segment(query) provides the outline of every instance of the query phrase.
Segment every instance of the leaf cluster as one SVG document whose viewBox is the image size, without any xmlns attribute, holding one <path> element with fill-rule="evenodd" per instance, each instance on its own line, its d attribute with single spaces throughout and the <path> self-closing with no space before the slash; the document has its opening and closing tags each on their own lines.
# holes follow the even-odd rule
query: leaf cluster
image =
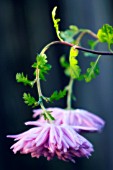
<svg viewBox="0 0 113 170">
<path fill-rule="evenodd" d="M 66 74 L 64 75 L 70 76 L 74 79 L 76 79 L 80 81 L 83 80 L 85 80 L 85 82 L 89 82 L 93 79 L 98 75 L 99 75 L 100 71 L 99 70 L 98 61 L 100 57 L 99 55 L 97 59 L 95 60 L 97 61 L 91 62 L 90 61 L 90 66 L 91 67 L 87 68 L 86 73 L 82 74 L 81 71 L 81 69 L 78 65 L 78 61 L 76 60 L 76 56 L 74 59 L 74 55 L 71 54 L 71 58 L 70 60 L 71 64 L 69 64 L 66 60 L 64 56 L 63 55 L 60 59 L 60 62 L 61 66 L 65 68 L 64 73 Z"/>
</svg>

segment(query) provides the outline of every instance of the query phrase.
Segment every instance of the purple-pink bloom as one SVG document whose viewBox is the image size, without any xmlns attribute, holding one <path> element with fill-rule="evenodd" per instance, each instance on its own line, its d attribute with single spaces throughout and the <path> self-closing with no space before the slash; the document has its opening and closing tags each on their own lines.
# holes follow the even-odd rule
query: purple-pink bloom
<svg viewBox="0 0 113 170">
<path fill-rule="evenodd" d="M 60 125 L 64 123 L 72 126 L 76 126 L 75 129 L 77 131 L 86 131 L 90 132 L 97 131 L 101 131 L 101 130 L 104 126 L 105 123 L 103 119 L 96 115 L 85 110 L 81 109 L 69 110 L 58 108 L 49 108 L 46 110 L 52 111 L 52 113 L 51 113 L 55 119 L 55 124 Z M 36 109 L 38 110 L 34 110 L 34 112 L 33 117 L 36 118 L 36 117 L 41 115 L 42 111 L 41 109 Z M 41 116 L 37 121 L 39 122 L 43 122 L 44 124 L 45 121 L 43 117 Z"/>
<path fill-rule="evenodd" d="M 27 131 L 17 135 L 9 135 L 6 137 L 13 138 L 17 142 L 13 145 L 10 147 L 12 148 L 14 153 L 17 153 L 18 151 L 23 154 L 27 154 L 29 153 L 33 157 L 40 158 L 38 157 L 43 156 L 47 158 L 47 160 L 51 160 L 54 156 L 58 157 L 58 159 L 66 161 L 70 161 L 75 162 L 74 156 L 75 157 L 89 157 L 93 151 L 93 147 L 91 143 L 83 137 L 76 132 L 71 126 L 65 124 L 59 125 L 52 124 L 46 123 L 41 123 L 39 124 L 37 123 L 38 126 L 36 126 Z M 32 122 L 27 122 L 26 125 L 35 125 L 35 122 L 34 122 L 30 121 Z"/>
</svg>

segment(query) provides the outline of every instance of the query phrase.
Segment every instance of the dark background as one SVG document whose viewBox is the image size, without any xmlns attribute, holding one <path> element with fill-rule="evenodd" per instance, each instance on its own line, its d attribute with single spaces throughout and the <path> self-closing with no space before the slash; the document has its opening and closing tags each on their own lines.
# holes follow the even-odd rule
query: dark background
<svg viewBox="0 0 113 170">
<path fill-rule="evenodd" d="M 83 158 L 78 160 L 76 164 L 63 162 L 56 159 L 49 162 L 44 158 L 37 159 L 33 158 L 33 159 L 28 155 L 20 155 L 18 152 L 15 156 L 9 148 L 13 143 L 12 139 L 7 139 L 5 135 L 19 133 L 27 129 L 24 125 L 24 122 L 30 120 L 32 116 L 32 110 L 23 103 L 22 96 L 23 92 L 30 90 L 30 89 L 16 83 L 15 78 L 15 74 L 18 72 L 28 73 L 31 79 L 33 71 L 30 67 L 35 60 L 36 54 L 48 43 L 54 40 L 57 40 L 51 18 L 51 12 L 54 6 L 58 5 L 57 16 L 61 18 L 60 29 L 65 30 L 71 24 L 77 25 L 78 27 L 92 29 L 95 33 L 103 24 L 107 23 L 113 26 L 113 1 L 109 0 L 53 0 L 22 0 L 18 1 L 14 0 L 0 0 L 0 121 L 0 133 L 1 131 L 0 140 L 0 170 L 5 170 L 9 169 L 14 170 L 26 169 L 28 170 L 45 169 L 54 170 L 52 169 L 67 170 L 113 170 L 113 93 L 113 56 L 103 56 L 100 61 L 101 74 L 89 84 L 81 82 L 74 84 L 74 91 L 77 97 L 77 102 L 72 104 L 76 108 L 83 108 L 88 110 L 97 114 L 106 120 L 106 125 L 102 133 L 98 134 L 88 134 L 87 137 L 94 145 L 95 151 L 90 159 Z M 64 53 L 68 54 L 68 48 L 57 46 L 52 48 L 48 51 L 49 61 L 54 67 L 50 74 L 47 77 L 47 82 L 42 83 L 44 93 L 48 96 L 53 92 L 53 90 L 62 88 L 69 81 L 64 75 L 59 64 L 59 57 Z M 65 107 L 65 99 L 54 104 L 53 106 Z M 83 59 L 79 57 L 82 68 L 88 61 L 88 59 Z M 106 50 L 106 47 L 103 46 L 98 49 Z M 31 94 L 36 95 L 36 91 L 34 89 Z"/>
</svg>

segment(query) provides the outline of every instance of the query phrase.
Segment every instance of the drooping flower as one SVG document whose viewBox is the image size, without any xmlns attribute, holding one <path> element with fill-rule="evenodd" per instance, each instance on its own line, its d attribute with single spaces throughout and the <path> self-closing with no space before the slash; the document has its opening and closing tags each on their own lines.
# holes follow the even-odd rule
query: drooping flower
<svg viewBox="0 0 113 170">
<path fill-rule="evenodd" d="M 91 143 L 86 139 L 80 135 L 69 126 L 65 124 L 59 125 L 61 126 L 58 125 L 46 123 L 42 124 L 41 123 L 27 131 L 17 135 L 9 135 L 6 137 L 13 138 L 17 142 L 13 145 L 10 147 L 12 148 L 14 153 L 17 153 L 18 151 L 23 154 L 27 154 L 29 153 L 33 157 L 40 158 L 38 157 L 43 156 L 47 158 L 47 160 L 51 160 L 55 155 L 60 160 L 76 162 L 75 161 L 74 157 L 89 157 L 93 151 L 93 147 Z M 30 121 L 32 122 L 27 122 L 26 125 L 35 125 L 35 122 L 34 122 Z"/>
<path fill-rule="evenodd" d="M 78 131 L 86 131 L 90 132 L 97 131 L 102 131 L 100 130 L 104 127 L 105 123 L 103 119 L 96 115 L 85 110 L 81 109 L 69 110 L 58 108 L 49 108 L 46 110 L 52 111 L 52 115 L 54 116 L 55 120 L 55 124 L 60 125 L 64 123 L 72 126 L 76 126 L 75 130 L 76 129 Z M 35 118 L 40 115 L 41 115 L 42 111 L 41 109 L 36 109 L 38 110 L 34 110 L 34 112 L 33 117 Z M 41 122 L 45 122 L 44 118 L 42 117 L 41 117 L 36 121 Z"/>
</svg>

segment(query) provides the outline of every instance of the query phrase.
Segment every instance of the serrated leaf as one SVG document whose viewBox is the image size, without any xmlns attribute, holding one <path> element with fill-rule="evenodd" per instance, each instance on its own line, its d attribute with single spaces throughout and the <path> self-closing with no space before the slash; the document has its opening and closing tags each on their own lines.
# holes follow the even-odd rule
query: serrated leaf
<svg viewBox="0 0 113 170">
<path fill-rule="evenodd" d="M 47 111 L 44 113 L 41 114 L 43 115 L 45 120 L 47 120 L 52 121 L 56 119 L 51 115 L 52 111 Z"/>
<path fill-rule="evenodd" d="M 77 26 L 72 25 L 69 27 L 70 28 L 64 31 L 60 31 L 62 32 L 60 34 L 64 41 L 71 43 L 75 41 L 74 38 L 75 35 L 79 33 L 79 30 Z"/>
<path fill-rule="evenodd" d="M 35 98 L 30 95 L 30 93 L 26 94 L 28 93 L 24 93 L 23 96 L 24 102 L 29 106 L 33 106 L 34 107 L 38 105 L 38 102 L 36 102 Z"/>
<path fill-rule="evenodd" d="M 62 92 L 61 89 L 58 93 L 58 91 L 54 91 L 52 95 L 50 97 L 50 102 L 53 102 L 54 100 L 58 100 L 62 98 L 66 95 L 66 91 L 65 88 Z"/>
<path fill-rule="evenodd" d="M 70 63 L 70 73 L 72 78 L 77 79 L 79 78 L 81 71 L 81 70 L 78 64 L 78 60 L 76 58 L 78 55 L 78 50 L 73 48 L 73 46 L 70 51 L 69 61 Z"/>
<path fill-rule="evenodd" d="M 56 32 L 57 36 L 61 42 L 62 41 L 63 41 L 61 37 L 60 37 L 59 24 L 58 24 L 60 21 L 59 17 L 58 19 L 54 18 L 56 17 L 56 13 L 57 7 L 54 7 L 53 11 L 52 12 L 52 18 Z"/>
<path fill-rule="evenodd" d="M 45 67 L 44 65 L 42 69 L 40 69 L 40 73 L 39 76 L 41 80 L 47 80 L 45 78 L 45 74 L 48 74 L 48 71 L 53 67 L 49 64 L 46 64 Z"/>
<path fill-rule="evenodd" d="M 104 24 L 101 29 L 98 30 L 97 36 L 100 42 L 104 43 L 105 42 L 109 44 L 107 45 L 109 45 L 113 44 L 113 27 L 108 24 Z"/>
<path fill-rule="evenodd" d="M 33 84 L 33 81 L 28 80 L 27 74 L 25 77 L 23 73 L 17 73 L 16 75 L 16 79 L 18 83 L 23 83 L 25 85 L 30 85 L 32 88 Z"/>
<path fill-rule="evenodd" d="M 31 66 L 34 68 L 39 68 L 40 69 L 44 67 L 42 66 L 46 66 L 45 65 L 48 61 L 47 60 L 47 56 L 44 54 L 37 54 L 36 58 L 36 62 Z"/>
<path fill-rule="evenodd" d="M 45 73 L 46 75 L 51 68 L 51 65 L 46 63 L 49 62 L 47 60 L 47 56 L 44 54 L 38 54 L 36 58 L 36 62 L 32 65 L 33 68 L 37 68 L 40 69 L 39 75 L 40 79 L 45 80 Z M 35 75 L 35 72 L 34 73 Z"/>
<path fill-rule="evenodd" d="M 99 74 L 99 68 L 96 62 L 91 62 L 90 65 L 91 67 L 87 69 L 87 71 L 85 75 L 84 76 L 86 82 L 89 82 Z"/>
</svg>

